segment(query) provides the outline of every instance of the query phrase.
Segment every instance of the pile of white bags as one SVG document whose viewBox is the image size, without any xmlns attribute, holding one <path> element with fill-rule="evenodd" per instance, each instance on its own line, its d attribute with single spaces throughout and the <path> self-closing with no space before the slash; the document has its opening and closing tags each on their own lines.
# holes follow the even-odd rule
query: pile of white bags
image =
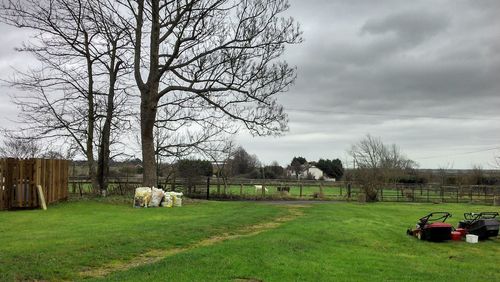
<svg viewBox="0 0 500 282">
<path fill-rule="evenodd" d="M 167 207 L 182 207 L 182 199 L 183 193 L 173 192 L 166 192 L 160 189 L 153 187 L 140 187 L 135 189 L 134 203 L 134 207 L 160 207 L 158 206 Z"/>
</svg>

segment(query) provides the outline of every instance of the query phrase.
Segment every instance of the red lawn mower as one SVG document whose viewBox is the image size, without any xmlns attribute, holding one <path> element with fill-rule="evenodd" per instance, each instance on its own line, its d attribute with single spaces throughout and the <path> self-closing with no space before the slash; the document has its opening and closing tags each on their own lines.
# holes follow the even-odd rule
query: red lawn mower
<svg viewBox="0 0 500 282">
<path fill-rule="evenodd" d="M 449 240 L 451 239 L 451 234 L 453 230 L 453 226 L 450 224 L 444 222 L 451 217 L 451 214 L 447 212 L 433 212 L 419 219 L 416 225 L 415 229 L 407 229 L 407 235 L 411 235 L 416 237 L 420 240 L 436 241 L 434 242 Z"/>
</svg>

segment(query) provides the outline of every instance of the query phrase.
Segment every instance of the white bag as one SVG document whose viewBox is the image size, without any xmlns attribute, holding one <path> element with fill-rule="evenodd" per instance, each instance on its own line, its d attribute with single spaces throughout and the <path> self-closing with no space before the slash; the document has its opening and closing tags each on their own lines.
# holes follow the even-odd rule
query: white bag
<svg viewBox="0 0 500 282">
<path fill-rule="evenodd" d="M 171 208 L 173 205 L 173 201 L 171 196 L 169 195 L 171 194 L 166 194 L 169 192 L 165 193 L 162 204 L 161 203 L 162 207 L 166 207 Z"/>
<path fill-rule="evenodd" d="M 181 192 L 165 192 L 165 194 L 170 196 L 172 200 L 172 203 L 174 207 L 181 207 L 182 205 L 182 199 L 183 193 Z"/>
<path fill-rule="evenodd" d="M 174 196 L 173 201 L 173 205 L 176 207 L 181 207 L 182 205 L 182 196 Z"/>
<path fill-rule="evenodd" d="M 139 187 L 135 189 L 134 202 L 134 207 L 148 207 L 150 203 L 152 194 L 152 192 L 151 188 L 147 187 Z"/>
<path fill-rule="evenodd" d="M 148 206 L 153 207 L 159 207 L 160 204 L 164 196 L 164 191 L 153 187 L 152 189 L 152 193 L 150 205 Z"/>
</svg>

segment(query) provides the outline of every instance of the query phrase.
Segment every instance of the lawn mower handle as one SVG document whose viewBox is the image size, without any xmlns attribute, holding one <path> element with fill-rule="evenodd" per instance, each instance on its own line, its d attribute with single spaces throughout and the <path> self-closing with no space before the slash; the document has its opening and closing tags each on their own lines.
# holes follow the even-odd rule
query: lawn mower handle
<svg viewBox="0 0 500 282">
<path fill-rule="evenodd" d="M 444 223 L 448 217 L 449 218 L 453 216 L 450 213 L 446 212 L 433 212 L 429 214 L 428 215 L 423 217 L 419 219 L 421 222 L 425 222 L 425 223 L 429 221 L 431 217 L 435 217 L 437 215 L 443 215 L 432 220 L 433 221 L 441 220 L 441 218 Z"/>
<path fill-rule="evenodd" d="M 479 213 L 464 213 L 464 218 L 467 220 L 477 220 L 483 218 L 494 218 L 500 214 L 497 212 L 481 212 Z"/>
</svg>

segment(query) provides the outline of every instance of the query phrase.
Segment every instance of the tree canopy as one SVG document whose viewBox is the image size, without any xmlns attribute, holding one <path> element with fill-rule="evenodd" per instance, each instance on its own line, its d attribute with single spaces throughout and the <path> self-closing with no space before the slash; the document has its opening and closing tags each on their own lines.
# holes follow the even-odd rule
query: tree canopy
<svg viewBox="0 0 500 282">
<path fill-rule="evenodd" d="M 196 160 L 184 159 L 177 162 L 177 167 L 180 177 L 188 178 L 206 176 L 212 176 L 213 172 L 213 168 L 210 161 L 202 160 Z"/>
<path fill-rule="evenodd" d="M 290 165 L 291 169 L 295 174 L 298 179 L 299 175 L 299 174 L 305 170 L 305 165 L 307 164 L 307 160 L 303 157 L 299 156 L 300 157 L 294 157 L 292 160 Z"/>
<path fill-rule="evenodd" d="M 321 159 L 317 162 L 316 166 L 323 171 L 325 175 L 331 178 L 335 178 L 336 180 L 340 180 L 342 177 L 344 173 L 344 169 L 342 163 L 339 159 Z"/>
<path fill-rule="evenodd" d="M 404 172 L 417 167 L 417 163 L 405 156 L 400 150 L 398 146 L 394 144 L 388 145 L 383 143 L 382 139 L 368 135 L 359 141 L 351 147 L 350 155 L 354 158 L 356 166 L 356 180 L 360 182 L 364 189 L 368 201 L 376 201 L 378 192 L 379 186 L 391 179 L 396 179 Z"/>
</svg>

